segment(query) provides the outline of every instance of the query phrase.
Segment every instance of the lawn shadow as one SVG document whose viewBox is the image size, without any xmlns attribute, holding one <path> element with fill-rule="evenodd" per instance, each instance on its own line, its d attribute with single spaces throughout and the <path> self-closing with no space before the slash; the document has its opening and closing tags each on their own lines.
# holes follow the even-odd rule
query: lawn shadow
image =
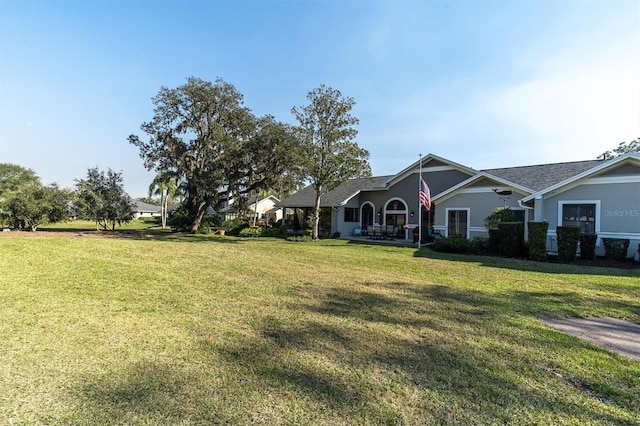
<svg viewBox="0 0 640 426">
<path fill-rule="evenodd" d="M 140 362 L 125 366 L 118 371 L 112 371 L 108 374 L 85 376 L 72 392 L 78 400 L 79 407 L 87 424 L 180 424 L 187 422 L 214 424 L 227 423 L 232 420 L 221 415 L 219 411 L 206 406 L 206 401 L 200 400 L 201 406 L 193 406 L 195 400 L 199 400 L 198 396 L 192 393 L 197 378 L 189 377 L 170 365 L 153 362 Z"/>
<path fill-rule="evenodd" d="M 630 397 L 612 392 L 577 375 L 559 375 L 560 368 L 539 353 L 554 339 L 555 351 L 593 351 L 609 355 L 585 342 L 577 342 L 552 334 L 539 324 L 531 332 L 540 339 L 528 341 L 521 336 L 523 322 L 510 321 L 520 315 L 531 316 L 548 300 L 541 299 L 541 295 L 518 292 L 502 295 L 488 295 L 479 291 L 464 291 L 440 285 L 420 285 L 398 282 L 383 285 L 385 292 L 337 287 L 291 306 L 292 311 L 306 313 L 302 319 L 271 315 L 261 318 L 254 326 L 254 337 L 233 339 L 220 343 L 208 345 L 207 349 L 232 365 L 242 365 L 242 374 L 284 387 L 303 398 L 311 398 L 350 422 L 354 413 L 368 413 L 358 421 L 368 423 L 438 422 L 447 419 L 455 423 L 507 423 L 515 421 L 524 413 L 535 413 L 549 419 L 573 416 L 595 423 L 624 423 L 624 416 L 616 414 L 616 409 L 598 410 L 594 407 L 599 404 L 628 409 Z M 393 393 L 411 395 L 415 418 L 407 419 L 404 405 L 395 405 L 387 400 Z M 562 395 L 548 391 L 549 383 L 559 386 L 563 388 Z M 559 301 L 570 299 L 570 294 L 557 293 L 551 296 Z M 497 340 L 495 344 L 473 344 L 478 339 Z M 575 396 L 576 391 L 592 401 L 588 405 Z M 538 304 L 537 308 L 525 309 L 521 305 L 530 302 Z M 575 298 L 570 304 L 587 303 Z M 449 401 L 457 408 L 452 411 Z"/>
</svg>

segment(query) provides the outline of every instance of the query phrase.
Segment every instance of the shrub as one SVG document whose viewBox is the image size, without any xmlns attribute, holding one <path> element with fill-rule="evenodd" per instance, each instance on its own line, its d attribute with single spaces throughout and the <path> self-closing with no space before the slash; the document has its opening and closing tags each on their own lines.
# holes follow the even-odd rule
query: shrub
<svg viewBox="0 0 640 426">
<path fill-rule="evenodd" d="M 533 260 L 541 261 L 545 259 L 546 255 L 546 246 L 548 226 L 549 226 L 548 222 L 528 222 L 529 248 L 529 257 Z"/>
<path fill-rule="evenodd" d="M 496 207 L 493 211 L 484 221 L 486 229 L 497 229 L 500 223 L 509 222 L 516 222 L 516 217 L 513 211 L 508 207 Z"/>
<path fill-rule="evenodd" d="M 562 263 L 570 263 L 575 261 L 580 236 L 581 228 L 577 227 L 567 227 L 559 226 L 556 228 L 558 243 L 558 260 Z"/>
<path fill-rule="evenodd" d="M 521 222 L 503 222 L 498 224 L 498 230 L 497 235 L 498 239 L 497 244 L 498 254 L 507 257 L 519 257 L 522 255 L 524 239 L 524 224 Z"/>
<path fill-rule="evenodd" d="M 474 237 L 471 241 L 470 243 L 473 253 L 478 254 L 485 254 L 489 253 L 489 240 L 488 238 L 480 237 Z"/>
<path fill-rule="evenodd" d="M 312 241 L 312 237 L 305 235 L 293 235 L 286 238 L 287 241 L 296 242 L 308 242 Z"/>
<path fill-rule="evenodd" d="M 580 251 L 580 255 L 581 259 L 590 260 L 595 260 L 595 249 L 597 238 L 597 234 L 581 234 L 579 239 Z"/>
<path fill-rule="evenodd" d="M 181 205 L 176 208 L 173 212 L 168 222 L 172 231 L 177 232 L 186 232 L 191 230 L 192 219 L 189 214 L 186 208 Z"/>
<path fill-rule="evenodd" d="M 240 231 L 250 226 L 250 222 L 249 219 L 243 218 L 236 218 L 234 219 L 230 219 L 225 221 L 220 225 L 220 229 L 224 229 L 226 234 L 234 236 L 238 236 L 240 233 Z"/>
<path fill-rule="evenodd" d="M 452 236 L 450 237 L 445 237 L 437 239 L 434 245 L 434 250 L 443 252 L 452 253 L 470 253 L 473 251 L 471 243 L 463 236 Z"/>
<path fill-rule="evenodd" d="M 625 260 L 630 241 L 629 239 L 607 238 L 603 238 L 603 243 L 605 247 L 605 257 L 609 259 Z"/>
<path fill-rule="evenodd" d="M 238 236 L 241 237 L 259 237 L 263 235 L 263 228 L 257 227 L 247 227 L 249 228 L 244 228 L 239 231 Z"/>
<path fill-rule="evenodd" d="M 281 228 L 277 227 L 272 227 L 274 228 L 263 228 L 262 231 L 262 236 L 265 237 L 286 237 L 287 233 L 286 229 Z"/>
<path fill-rule="evenodd" d="M 489 253 L 494 254 L 499 254 L 498 246 L 499 238 L 499 232 L 497 228 L 493 229 L 488 229 L 489 239 L 488 237 L 488 242 L 487 244 Z"/>
</svg>

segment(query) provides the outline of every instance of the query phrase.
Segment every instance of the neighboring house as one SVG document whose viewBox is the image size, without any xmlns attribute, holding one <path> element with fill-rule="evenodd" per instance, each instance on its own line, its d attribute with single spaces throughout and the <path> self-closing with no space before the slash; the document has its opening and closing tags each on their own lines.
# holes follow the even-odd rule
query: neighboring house
<svg viewBox="0 0 640 426">
<path fill-rule="evenodd" d="M 152 217 L 161 216 L 161 207 L 153 205 L 138 200 L 134 200 L 134 207 L 133 212 L 134 210 L 133 218 L 137 219 L 145 217 Z"/>
<path fill-rule="evenodd" d="M 283 209 L 275 206 L 280 200 L 274 196 L 270 195 L 265 197 L 261 196 L 256 197 L 254 196 L 250 197 L 248 201 L 248 207 L 245 215 L 253 218 L 257 214 L 257 220 L 265 221 L 270 220 L 274 222 L 283 218 Z M 222 220 L 234 219 L 234 218 L 238 217 L 238 211 L 233 199 L 231 199 L 229 203 L 218 211 Z"/>
<path fill-rule="evenodd" d="M 351 235 L 357 226 L 364 228 L 376 224 L 397 226 L 397 238 L 412 239 L 412 229 L 418 226 L 418 216 L 422 217 L 423 226 L 432 228 L 443 236 L 462 235 L 469 239 L 478 236 L 488 236 L 483 220 L 497 207 L 509 206 L 515 212 L 518 219 L 525 222 L 546 220 L 549 224 L 548 250 L 556 250 L 555 229 L 558 224 L 582 226 L 585 231 L 598 233 L 597 253 L 603 254 L 602 237 L 629 238 L 631 242 L 628 255 L 632 255 L 640 242 L 640 154 L 634 152 L 609 161 L 597 160 L 484 170 L 479 171 L 431 154 L 422 159 L 422 177 L 431 190 L 432 209 L 428 212 L 419 204 L 418 197 L 420 164 L 419 160 L 395 175 L 375 177 L 370 179 L 353 179 L 321 197 L 321 225 L 327 233 L 340 232 L 342 237 Z M 311 214 L 316 192 L 310 185 L 301 190 L 276 205 L 285 209 L 285 223 L 292 221 L 294 210 L 303 221 Z"/>
</svg>

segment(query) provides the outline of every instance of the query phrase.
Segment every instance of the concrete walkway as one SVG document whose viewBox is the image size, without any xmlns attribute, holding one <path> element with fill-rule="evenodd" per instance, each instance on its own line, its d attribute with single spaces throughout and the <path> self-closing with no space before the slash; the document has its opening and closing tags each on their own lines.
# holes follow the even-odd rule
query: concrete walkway
<svg viewBox="0 0 640 426">
<path fill-rule="evenodd" d="M 552 328 L 588 341 L 617 353 L 624 357 L 640 362 L 640 325 L 623 320 L 611 318 L 583 318 L 551 319 L 547 318 L 542 320 L 543 323 Z"/>
</svg>

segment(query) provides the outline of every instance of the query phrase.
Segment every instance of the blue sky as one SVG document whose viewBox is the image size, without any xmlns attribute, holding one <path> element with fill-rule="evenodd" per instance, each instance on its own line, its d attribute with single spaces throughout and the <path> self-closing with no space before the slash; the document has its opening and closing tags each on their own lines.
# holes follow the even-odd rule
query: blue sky
<svg viewBox="0 0 640 426">
<path fill-rule="evenodd" d="M 294 123 L 290 108 L 306 104 L 306 92 L 324 83 L 355 99 L 354 115 L 359 118 L 357 143 L 371 152 L 370 162 L 375 175 L 395 174 L 418 159 L 418 154 L 432 153 L 477 169 L 592 159 L 621 142 L 640 138 L 640 1 L 621 1 L 383 1 L 54 1 L 4 0 L 0 2 L 0 162 L 15 163 L 35 170 L 45 183 L 56 182 L 69 188 L 93 166 L 123 172 L 125 187 L 133 197 L 144 196 L 154 174 L 145 170 L 136 148 L 127 143 L 128 134 L 143 135 L 139 125 L 152 118 L 152 98 L 162 86 L 178 87 L 191 75 L 213 82 L 219 76 L 243 93 L 245 104 L 258 115 L 272 114 L 282 121 Z"/>
</svg>

